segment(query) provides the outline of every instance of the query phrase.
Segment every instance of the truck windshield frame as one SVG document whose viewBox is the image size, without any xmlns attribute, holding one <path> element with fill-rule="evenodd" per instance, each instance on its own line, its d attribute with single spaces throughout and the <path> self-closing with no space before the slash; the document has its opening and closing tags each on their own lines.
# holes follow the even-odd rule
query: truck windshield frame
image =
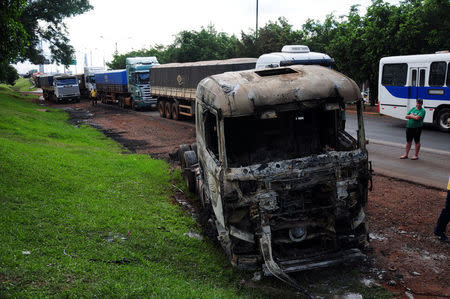
<svg viewBox="0 0 450 299">
<path fill-rule="evenodd" d="M 321 154 L 331 150 L 341 151 L 357 149 L 356 140 L 347 133 L 339 128 L 341 115 L 339 110 L 326 111 L 320 107 L 301 111 L 297 110 L 278 113 L 277 118 L 262 119 L 256 115 L 224 119 L 226 156 L 228 167 L 232 168 L 299 158 L 316 154 Z"/>
<path fill-rule="evenodd" d="M 75 78 L 59 78 L 55 79 L 56 85 L 58 86 L 73 85 L 77 85 L 77 78 L 73 77 Z"/>
</svg>

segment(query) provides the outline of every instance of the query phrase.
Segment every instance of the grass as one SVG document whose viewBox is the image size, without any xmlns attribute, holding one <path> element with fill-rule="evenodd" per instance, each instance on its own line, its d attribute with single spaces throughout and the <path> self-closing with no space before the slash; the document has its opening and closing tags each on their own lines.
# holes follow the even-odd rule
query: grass
<svg viewBox="0 0 450 299">
<path fill-rule="evenodd" d="M 236 297 L 258 297 L 263 295 L 250 289 L 241 289 L 237 284 L 238 278 L 225 259 L 209 241 L 190 238 L 184 234 L 192 228 L 198 231 L 196 223 L 178 206 L 170 203 L 172 176 L 167 164 L 144 155 L 124 154 L 121 147 L 92 128 L 84 126 L 78 128 L 68 124 L 66 114 L 55 109 L 37 110 L 38 106 L 0 92 L 0 208 L 2 215 L 0 222 L 0 297 L 71 296 L 95 297 L 207 297 L 223 298 Z M 179 181 L 179 173 L 174 179 Z"/>
<path fill-rule="evenodd" d="M 0 87 L 0 240 L 0 297 L 134 297 L 157 298 L 237 298 L 280 297 L 278 291 L 288 287 L 274 279 L 265 278 L 259 286 L 242 285 L 238 282 L 251 276 L 232 269 L 222 252 L 209 241 L 190 238 L 185 234 L 192 228 L 198 232 L 198 225 L 179 206 L 171 203 L 173 181 L 183 188 L 179 173 L 173 173 L 164 161 L 154 160 L 145 155 L 123 154 L 124 149 L 101 133 L 87 126 L 76 127 L 67 123 L 68 115 L 60 110 L 40 107 L 13 93 L 10 88 Z M 335 290 L 360 289 L 356 275 L 341 272 L 342 279 L 331 287 Z M 316 285 L 311 288 L 320 293 L 326 293 L 316 281 L 304 276 L 303 282 Z M 363 295 L 375 298 L 385 294 L 378 289 Z M 335 281 L 336 274 L 327 279 Z M 319 283 L 326 283 L 327 277 Z"/>
<path fill-rule="evenodd" d="M 29 78 L 25 78 L 21 77 L 18 79 L 17 79 L 13 87 L 14 90 L 17 91 L 22 92 L 33 91 L 37 89 L 31 84 L 31 83 Z"/>
</svg>

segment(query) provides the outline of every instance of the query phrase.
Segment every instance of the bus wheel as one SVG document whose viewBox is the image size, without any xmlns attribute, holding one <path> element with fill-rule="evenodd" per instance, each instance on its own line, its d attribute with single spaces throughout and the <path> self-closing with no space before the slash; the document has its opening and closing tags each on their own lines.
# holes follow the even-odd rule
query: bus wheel
<svg viewBox="0 0 450 299">
<path fill-rule="evenodd" d="M 166 102 L 165 107 L 165 114 L 166 118 L 170 119 L 171 117 L 172 119 L 171 106 L 170 102 Z"/>
<path fill-rule="evenodd" d="M 446 108 L 445 108 L 441 110 L 440 110 L 438 115 L 437 118 L 437 123 L 439 130 L 443 131 L 444 132 L 450 132 L 450 109 Z"/>
<path fill-rule="evenodd" d="M 172 105 L 172 117 L 174 120 L 178 120 L 179 118 L 179 108 L 178 103 L 174 102 Z"/>
<path fill-rule="evenodd" d="M 160 116 L 161 117 L 165 117 L 165 101 L 159 101 L 158 104 L 158 109 Z"/>
</svg>

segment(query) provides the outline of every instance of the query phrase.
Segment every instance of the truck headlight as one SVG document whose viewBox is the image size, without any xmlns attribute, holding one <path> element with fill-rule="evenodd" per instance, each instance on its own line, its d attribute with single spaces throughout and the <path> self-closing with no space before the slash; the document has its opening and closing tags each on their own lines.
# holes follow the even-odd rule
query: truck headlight
<svg viewBox="0 0 450 299">
<path fill-rule="evenodd" d="M 297 242 L 303 241 L 306 237 L 307 235 L 307 231 L 306 227 L 302 226 L 298 226 L 300 227 L 297 227 L 289 229 L 289 236 L 292 241 Z"/>
</svg>

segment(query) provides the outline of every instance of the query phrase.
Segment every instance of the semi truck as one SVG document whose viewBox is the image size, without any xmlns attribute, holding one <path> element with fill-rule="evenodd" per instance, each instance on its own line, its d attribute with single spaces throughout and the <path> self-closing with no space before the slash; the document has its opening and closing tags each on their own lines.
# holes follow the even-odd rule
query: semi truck
<svg viewBox="0 0 450 299">
<path fill-rule="evenodd" d="M 96 87 L 100 100 L 104 103 L 118 103 L 120 107 L 128 107 L 133 109 L 148 108 L 156 104 L 156 99 L 150 96 L 149 78 L 152 67 L 159 64 L 156 57 L 135 57 L 126 59 L 126 69 L 122 70 L 99 72 L 94 75 Z"/>
<path fill-rule="evenodd" d="M 227 73 L 209 76 L 199 83 L 195 94 L 196 144 L 179 146 L 178 155 L 189 190 L 197 193 L 200 204 L 200 219 L 207 234 L 218 240 L 232 264 L 241 269 L 262 270 L 265 275 L 273 275 L 301 290 L 301 286 L 287 273 L 331 266 L 345 262 L 354 262 L 364 259 L 368 241 L 368 229 L 365 209 L 371 184 L 372 167 L 368 159 L 364 129 L 361 92 L 353 80 L 329 68 L 316 65 L 296 65 L 288 67 L 269 68 Z M 357 128 L 355 138 L 341 127 L 342 109 L 347 104 L 357 104 Z"/>
<path fill-rule="evenodd" d="M 70 101 L 80 101 L 80 91 L 78 83 L 78 79 L 75 75 L 59 74 L 57 75 L 41 75 L 37 77 L 38 87 L 42 88 L 43 92 L 43 96 L 45 100 L 49 100 L 57 102 Z"/>
<path fill-rule="evenodd" d="M 92 90 L 96 90 L 95 78 L 95 74 L 97 73 L 106 71 L 107 70 L 103 67 L 84 67 L 84 84 L 87 91 L 89 97 L 90 97 L 90 93 Z"/>
<path fill-rule="evenodd" d="M 234 59 L 205 61 L 182 63 L 174 63 L 158 65 L 151 69 L 150 78 L 150 92 L 152 97 L 157 98 L 157 105 L 160 116 L 177 120 L 182 116 L 191 117 L 195 114 L 194 102 L 197 85 L 203 78 L 216 74 L 232 71 L 254 69 L 256 64 L 256 58 L 236 58 Z"/>
</svg>

